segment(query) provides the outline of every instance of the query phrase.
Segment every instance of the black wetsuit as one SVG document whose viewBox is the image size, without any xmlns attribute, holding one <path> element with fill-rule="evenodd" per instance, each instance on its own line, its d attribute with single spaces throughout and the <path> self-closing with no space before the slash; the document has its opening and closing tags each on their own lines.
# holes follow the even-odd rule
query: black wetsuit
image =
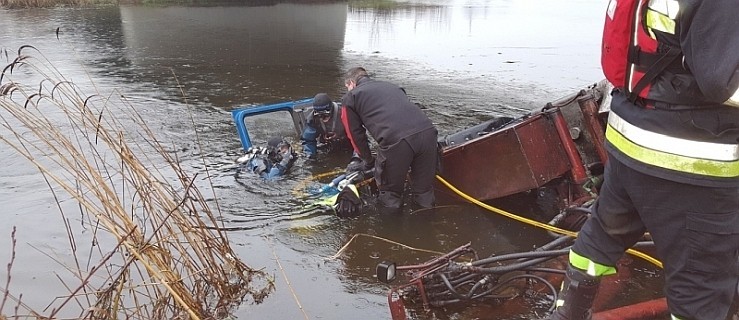
<svg viewBox="0 0 739 320">
<path fill-rule="evenodd" d="M 356 87 L 344 95 L 341 119 L 356 153 L 366 162 L 372 162 L 372 156 L 366 131 L 370 134 L 379 145 L 377 160 L 375 164 L 375 177 L 380 193 L 378 200 L 380 205 L 395 210 L 402 206 L 402 194 L 407 173 L 410 167 L 410 186 L 413 203 L 421 207 L 432 207 L 434 202 L 433 185 L 437 161 L 437 131 L 431 121 L 420 108 L 410 101 L 403 89 L 389 82 L 372 80 L 368 77 L 363 77 L 356 83 Z"/>
<path fill-rule="evenodd" d="M 301 136 L 301 140 L 303 147 L 303 151 L 308 157 L 312 158 L 316 156 L 318 148 L 318 143 L 327 144 L 329 150 L 349 150 L 349 142 L 339 116 L 340 112 L 340 106 L 332 102 L 331 118 L 327 123 L 323 123 L 320 118 L 313 115 L 313 108 L 306 109 L 306 126 Z"/>
</svg>

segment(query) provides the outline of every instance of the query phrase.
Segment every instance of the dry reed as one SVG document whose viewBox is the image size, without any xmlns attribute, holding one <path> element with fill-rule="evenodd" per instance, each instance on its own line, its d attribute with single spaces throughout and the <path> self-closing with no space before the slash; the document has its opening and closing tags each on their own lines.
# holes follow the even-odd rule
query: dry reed
<svg viewBox="0 0 739 320">
<path fill-rule="evenodd" d="M 89 0 L 0 0 L 0 8 L 9 8 L 13 9 L 28 8 L 46 8 L 62 6 L 70 6 L 75 7 L 88 6 L 94 3 Z"/>
<path fill-rule="evenodd" d="M 249 267 L 234 254 L 224 233 L 218 229 L 217 212 L 211 209 L 195 182 L 179 165 L 176 155 L 166 149 L 147 126 L 146 121 L 120 93 L 82 95 L 83 88 L 67 80 L 32 46 L 22 46 L 14 60 L 3 69 L 0 79 L 0 141 L 38 168 L 56 200 L 67 195 L 76 201 L 80 212 L 90 226 L 99 226 L 88 252 L 75 247 L 77 235 L 69 224 L 69 206 L 58 205 L 74 253 L 74 265 L 65 267 L 73 273 L 76 283 L 63 282 L 70 295 L 53 300 L 43 315 L 27 306 L 5 286 L 0 293 L 3 297 L 0 313 L 9 314 L 1 308 L 12 300 L 16 306 L 14 312 L 28 314 L 38 318 L 55 318 L 79 311 L 74 317 L 93 319 L 209 319 L 226 317 L 237 306 L 246 302 L 259 303 L 274 289 L 273 281 L 267 274 Z"/>
</svg>

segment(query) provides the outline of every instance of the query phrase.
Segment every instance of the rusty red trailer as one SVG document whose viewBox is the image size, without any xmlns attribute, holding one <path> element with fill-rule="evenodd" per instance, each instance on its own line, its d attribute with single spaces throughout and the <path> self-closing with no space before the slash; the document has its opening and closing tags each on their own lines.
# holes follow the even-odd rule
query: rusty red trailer
<svg viewBox="0 0 739 320">
<path fill-rule="evenodd" d="M 551 188 L 559 194 L 558 207 L 562 208 L 574 203 L 580 203 L 594 195 L 594 190 L 587 185 L 595 179 L 600 172 L 593 168 L 601 168 L 606 159 L 603 143 L 603 138 L 610 86 L 606 83 L 598 83 L 574 94 L 551 102 L 519 118 L 496 118 L 477 125 L 440 138 L 442 164 L 441 176 L 460 190 L 481 201 L 492 200 L 543 187 Z M 438 200 L 443 203 L 461 201 L 459 197 L 439 182 L 436 187 Z"/>
</svg>

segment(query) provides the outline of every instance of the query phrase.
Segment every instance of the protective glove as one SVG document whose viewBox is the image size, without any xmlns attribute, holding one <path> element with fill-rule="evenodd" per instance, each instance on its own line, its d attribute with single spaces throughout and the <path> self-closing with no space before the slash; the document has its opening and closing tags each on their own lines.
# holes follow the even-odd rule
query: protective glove
<svg viewBox="0 0 739 320">
<path fill-rule="evenodd" d="M 374 168 L 375 162 L 375 158 L 371 157 L 369 161 L 367 161 L 354 157 L 353 157 L 351 161 L 347 166 L 346 171 L 346 173 L 350 173 L 359 171 L 362 172 L 368 171 Z"/>
<path fill-rule="evenodd" d="M 358 158 L 352 158 L 352 159 L 347 166 L 345 172 L 348 173 L 356 172 L 361 170 L 364 165 L 362 160 Z"/>
<path fill-rule="evenodd" d="M 291 151 L 292 150 L 287 150 L 281 154 L 282 158 L 280 162 L 280 165 L 284 167 L 287 167 L 292 159 L 293 161 L 294 156 Z"/>
<path fill-rule="evenodd" d="M 235 161 L 240 164 L 241 164 L 246 162 L 250 160 L 254 157 L 254 154 L 252 153 L 248 153 L 240 157 Z"/>
<path fill-rule="evenodd" d="M 360 215 L 362 210 L 362 201 L 360 197 L 357 189 L 352 183 L 343 188 L 338 195 L 336 201 L 335 208 L 337 216 L 341 218 L 348 218 L 355 217 Z"/>
<path fill-rule="evenodd" d="M 248 161 L 252 159 L 255 155 L 264 153 L 265 148 L 255 147 L 250 147 L 242 157 L 240 157 L 236 160 L 238 164 L 239 163 L 243 163 Z"/>
<path fill-rule="evenodd" d="M 320 138 L 321 142 L 325 144 L 325 143 L 329 143 L 337 136 L 335 132 L 327 132 L 320 136 Z"/>
</svg>

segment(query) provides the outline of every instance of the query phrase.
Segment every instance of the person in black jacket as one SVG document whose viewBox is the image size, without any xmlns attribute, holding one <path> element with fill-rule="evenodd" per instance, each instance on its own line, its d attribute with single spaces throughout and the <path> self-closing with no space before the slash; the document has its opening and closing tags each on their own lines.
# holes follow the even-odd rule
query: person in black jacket
<svg viewBox="0 0 739 320">
<path fill-rule="evenodd" d="M 341 118 L 347 134 L 356 154 L 362 161 L 349 163 L 348 170 L 368 170 L 374 168 L 374 178 L 379 190 L 378 205 L 386 208 L 388 212 L 401 212 L 402 200 L 406 177 L 410 168 L 410 188 L 412 205 L 423 208 L 433 207 L 434 203 L 433 183 L 437 164 L 437 131 L 431 121 L 420 108 L 410 101 L 404 90 L 395 84 L 371 79 L 363 67 L 356 67 L 347 71 L 345 78 L 345 85 L 348 91 L 342 99 L 342 111 Z M 379 146 L 376 158 L 372 155 L 366 131 L 370 134 Z"/>
</svg>

